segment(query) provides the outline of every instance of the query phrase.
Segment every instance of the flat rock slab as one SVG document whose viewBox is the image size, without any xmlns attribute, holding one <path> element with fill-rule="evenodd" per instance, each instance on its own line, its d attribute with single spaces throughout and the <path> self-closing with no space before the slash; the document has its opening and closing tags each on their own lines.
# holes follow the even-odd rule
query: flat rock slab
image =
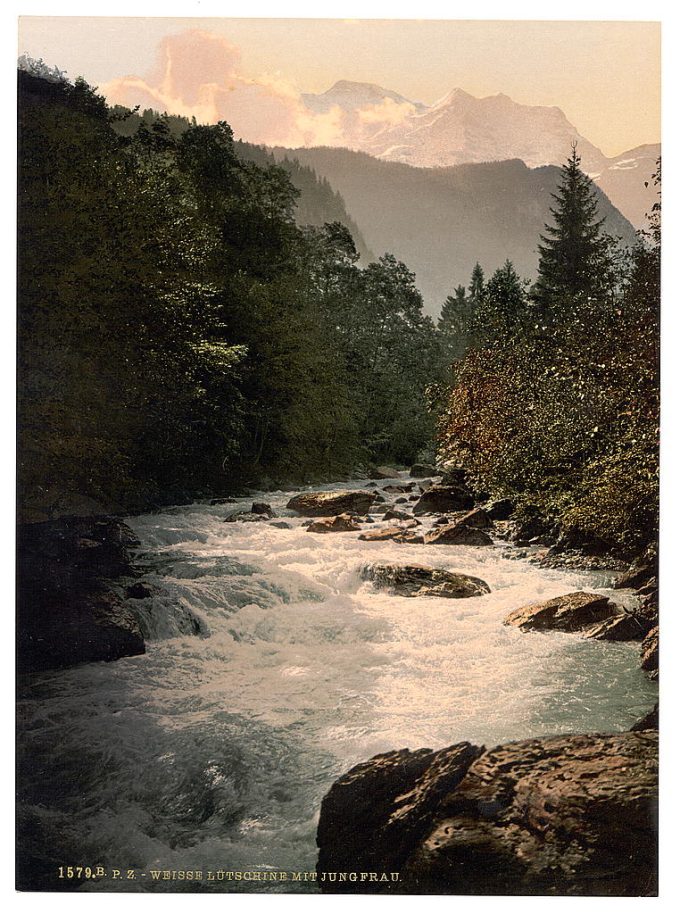
<svg viewBox="0 0 680 914">
<path fill-rule="evenodd" d="M 626 896 L 654 895 L 656 888 L 656 822 L 658 790 L 658 733 L 650 729 L 640 732 L 550 737 L 505 744 L 489 750 L 463 742 L 435 752 L 425 749 L 384 753 L 354 768 L 336 782 L 322 802 L 317 838 L 319 886 L 323 892 L 478 895 L 571 895 Z M 332 882 L 322 874 L 345 871 L 400 873 L 399 881 Z"/>
<path fill-rule="evenodd" d="M 311 523 L 307 528 L 307 532 L 317 533 L 352 532 L 362 529 L 350 514 L 342 514 L 337 516 L 328 518 L 322 518 Z"/>
<path fill-rule="evenodd" d="M 493 540 L 485 531 L 476 527 L 470 527 L 462 521 L 436 526 L 425 538 L 426 544 L 448 545 L 488 546 L 493 545 Z"/>
<path fill-rule="evenodd" d="M 430 513 L 440 514 L 450 512 L 471 510 L 474 506 L 473 496 L 466 490 L 459 486 L 433 485 L 423 493 L 414 506 L 414 514 L 419 515 Z"/>
<path fill-rule="evenodd" d="M 592 627 L 584 631 L 585 636 L 594 640 L 613 641 L 641 641 L 648 634 L 650 626 L 643 617 L 639 617 L 633 613 L 624 612 L 606 619 L 602 622 L 597 623 Z"/>
<path fill-rule="evenodd" d="M 554 598 L 548 601 L 527 605 L 515 610 L 506 617 L 503 624 L 516 626 L 525 631 L 545 631 L 554 630 L 568 632 L 582 631 L 600 622 L 621 614 L 621 610 L 606 597 L 597 594 L 582 592 L 575 592 Z"/>
<path fill-rule="evenodd" d="M 323 492 L 306 492 L 293 497 L 287 504 L 288 508 L 308 517 L 328 517 L 346 513 L 362 515 L 367 513 L 377 499 L 375 493 L 362 490 L 344 490 L 346 491 Z"/>
<path fill-rule="evenodd" d="M 435 596 L 451 598 L 464 598 L 478 596 L 491 592 L 489 586 L 481 579 L 468 575 L 415 564 L 400 565 L 382 564 L 372 564 L 362 567 L 360 574 L 362 579 L 372 581 L 376 587 L 388 590 L 397 595 L 409 597 L 424 596 Z"/>
</svg>

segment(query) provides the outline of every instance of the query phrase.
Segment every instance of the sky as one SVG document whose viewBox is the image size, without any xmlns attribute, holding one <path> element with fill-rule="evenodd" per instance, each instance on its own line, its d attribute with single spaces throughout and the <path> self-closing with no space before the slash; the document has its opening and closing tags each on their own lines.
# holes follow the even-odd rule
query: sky
<svg viewBox="0 0 680 914">
<path fill-rule="evenodd" d="M 245 140 L 284 145 L 342 145 L 342 126 L 334 114 L 314 115 L 301 103 L 302 92 L 321 93 L 340 79 L 375 83 L 413 100 L 431 104 L 455 87 L 478 97 L 502 92 L 522 104 L 559 106 L 581 133 L 610 157 L 641 144 L 660 141 L 660 25 L 654 22 L 607 22 L 308 19 L 252 19 L 39 16 L 19 18 L 18 50 L 65 70 L 71 79 L 81 75 L 113 102 L 196 116 L 200 122 L 226 119 Z M 409 112 L 388 108 L 364 112 L 367 118 L 392 122 Z"/>
</svg>

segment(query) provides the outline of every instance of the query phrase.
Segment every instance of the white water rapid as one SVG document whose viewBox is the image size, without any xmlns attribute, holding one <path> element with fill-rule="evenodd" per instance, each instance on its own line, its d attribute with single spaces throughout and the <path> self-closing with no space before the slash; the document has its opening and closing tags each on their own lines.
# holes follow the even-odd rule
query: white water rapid
<svg viewBox="0 0 680 914">
<path fill-rule="evenodd" d="M 336 777 L 374 754 L 399 748 L 442 747 L 463 739 L 487 745 L 551 733 L 627 730 L 655 702 L 657 689 L 639 669 L 639 645 L 596 642 L 564 633 L 524 633 L 501 622 L 517 606 L 580 589 L 607 593 L 607 574 L 543 569 L 512 557 L 509 546 L 469 547 L 359 542 L 356 533 L 312 534 L 285 507 L 293 492 L 261 495 L 292 528 L 283 530 L 269 523 L 223 523 L 226 514 L 250 508 L 253 497 L 223 506 L 193 504 L 127 520 L 142 542 L 138 559 L 156 596 L 128 603 L 139 616 L 147 644 L 146 655 L 35 675 L 22 694 L 21 719 L 28 721 L 22 740 L 32 755 L 31 814 L 53 838 L 51 852 L 64 862 L 141 870 L 313 871 L 316 862 L 315 829 L 321 799 Z M 491 594 L 467 599 L 394 597 L 359 580 L 359 567 L 369 561 L 422 563 L 473 574 L 490 584 Z M 147 878 L 133 882 L 87 881 L 80 891 L 315 891 L 313 883 L 155 882 Z M 341 487 L 364 488 L 366 480 Z"/>
</svg>

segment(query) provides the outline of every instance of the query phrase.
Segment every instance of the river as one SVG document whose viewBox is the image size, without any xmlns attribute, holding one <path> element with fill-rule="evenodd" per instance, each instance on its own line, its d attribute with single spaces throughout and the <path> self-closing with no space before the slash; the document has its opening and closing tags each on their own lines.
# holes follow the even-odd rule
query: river
<svg viewBox="0 0 680 914">
<path fill-rule="evenodd" d="M 287 530 L 264 523 L 223 523 L 226 514 L 251 508 L 252 497 L 227 505 L 194 504 L 127 519 L 142 543 L 138 558 L 155 597 L 131 602 L 147 639 L 146 655 L 35 675 L 21 692 L 22 743 L 32 758 L 25 813 L 37 826 L 35 852 L 56 862 L 139 869 L 138 881 L 88 881 L 80 891 L 315 891 L 313 883 L 205 881 L 207 871 L 313 872 L 316 824 L 321 798 L 339 774 L 376 753 L 401 748 L 438 748 L 463 740 L 492 745 L 509 740 L 569 732 L 626 730 L 653 705 L 658 690 L 639 669 L 639 645 L 593 642 L 574 635 L 524 633 L 501 622 L 517 606 L 580 589 L 609 593 L 606 573 L 543 569 L 520 559 L 505 543 L 488 548 L 359 542 L 356 533 L 312 534 L 285 507 L 293 492 L 261 495 L 292 526 Z M 393 597 L 359 580 L 358 569 L 366 561 L 417 562 L 473 574 L 491 585 L 489 595 L 461 600 Z M 155 881 L 148 877 L 152 869 L 203 871 L 203 882 Z M 342 487 L 365 488 L 366 479 Z"/>
</svg>

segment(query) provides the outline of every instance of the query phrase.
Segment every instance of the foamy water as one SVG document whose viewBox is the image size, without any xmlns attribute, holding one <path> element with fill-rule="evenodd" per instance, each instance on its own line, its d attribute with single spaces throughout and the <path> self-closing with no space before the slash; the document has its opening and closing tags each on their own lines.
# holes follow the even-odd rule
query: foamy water
<svg viewBox="0 0 680 914">
<path fill-rule="evenodd" d="M 606 574 L 541 569 L 504 556 L 508 546 L 462 547 L 359 542 L 356 533 L 311 534 L 285 506 L 292 492 L 262 495 L 293 527 L 283 530 L 266 523 L 223 523 L 226 514 L 249 509 L 252 498 L 224 506 L 193 505 L 128 520 L 142 542 L 139 559 L 156 596 L 131 603 L 147 639 L 147 655 L 34 676 L 20 705 L 27 732 L 21 738 L 33 761 L 25 811 L 39 826 L 38 846 L 50 835 L 49 859 L 126 868 L 312 871 L 316 861 L 315 832 L 320 800 L 338 775 L 374 754 L 398 748 L 442 747 L 463 739 L 488 745 L 537 735 L 627 729 L 656 701 L 656 688 L 639 669 L 639 645 L 598 643 L 567 634 L 524 633 L 501 622 L 517 606 L 579 589 L 608 593 Z M 378 561 L 424 563 L 481 577 L 492 587 L 489 595 L 461 600 L 395 597 L 359 580 L 361 565 Z M 89 882 L 81 890 L 313 890 L 309 884 Z"/>
</svg>

